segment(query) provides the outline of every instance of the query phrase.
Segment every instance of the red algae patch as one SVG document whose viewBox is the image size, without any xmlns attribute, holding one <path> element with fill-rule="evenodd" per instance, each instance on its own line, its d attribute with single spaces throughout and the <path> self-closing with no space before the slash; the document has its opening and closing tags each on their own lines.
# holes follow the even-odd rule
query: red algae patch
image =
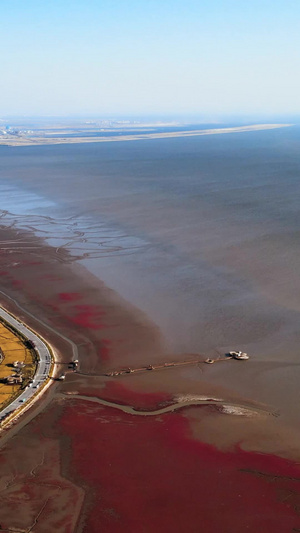
<svg viewBox="0 0 300 533">
<path fill-rule="evenodd" d="M 112 343 L 113 342 L 109 339 L 102 339 L 101 341 L 101 345 L 99 353 L 102 361 L 106 362 L 110 360 L 110 354 Z"/>
<path fill-rule="evenodd" d="M 277 457 L 237 450 L 233 453 L 225 453 L 191 438 L 188 422 L 185 417 L 177 413 L 166 414 L 159 417 L 140 417 L 128 414 L 112 408 L 93 406 L 88 402 L 76 401 L 66 408 L 60 426 L 72 441 L 71 474 L 80 477 L 84 486 L 89 485 L 92 496 L 83 531 L 90 533 L 144 532 L 149 533 L 160 531 L 167 533 L 204 531 L 208 533 L 240 533 L 244 531 L 251 533 L 287 533 L 300 526 L 300 517 L 297 513 L 300 505 L 300 468 L 293 463 Z"/>
<path fill-rule="evenodd" d="M 98 307 L 90 305 L 76 305 L 75 307 L 76 311 L 76 315 L 71 317 L 72 322 L 84 328 L 96 330 L 104 328 L 103 319 L 104 311 Z"/>
<path fill-rule="evenodd" d="M 81 297 L 81 295 L 77 293 L 69 293 L 63 292 L 58 294 L 60 301 L 67 302 L 71 302 L 79 300 Z"/>
<path fill-rule="evenodd" d="M 19 280 L 13 280 L 12 282 L 12 286 L 17 289 L 19 289 L 24 288 L 25 284 L 25 283 Z"/>
<path fill-rule="evenodd" d="M 171 395 L 163 392 L 157 392 L 149 393 L 134 391 L 129 389 L 122 384 L 114 382 L 108 382 L 104 388 L 95 390 L 88 390 L 80 389 L 80 394 L 89 397 L 98 397 L 107 401 L 113 402 L 117 404 L 128 405 L 140 410 L 149 410 L 149 411 L 158 409 L 164 405 L 174 402 Z"/>
<path fill-rule="evenodd" d="M 27 436 L 26 444 L 17 436 L 13 442 L 12 447 L 7 447 L 0 451 L 1 478 L 0 483 L 1 502 L 0 511 L 0 530 L 3 531 L 47 533 L 52 532 L 63 533 L 74 533 L 75 527 L 84 497 L 84 491 L 62 476 L 60 472 L 61 468 L 59 443 L 55 440 L 42 437 L 36 439 Z"/>
</svg>

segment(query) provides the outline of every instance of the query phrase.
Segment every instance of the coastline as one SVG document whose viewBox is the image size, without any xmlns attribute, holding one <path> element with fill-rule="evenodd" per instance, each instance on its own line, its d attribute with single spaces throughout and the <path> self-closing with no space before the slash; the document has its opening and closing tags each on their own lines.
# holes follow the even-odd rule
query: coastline
<svg viewBox="0 0 300 533">
<path fill-rule="evenodd" d="M 57 379 L 59 375 L 59 365 L 63 363 L 62 359 L 56 351 L 53 345 L 49 344 L 37 330 L 32 328 L 28 324 L 21 320 L 19 316 L 10 312 L 2 303 L 0 308 L 7 314 L 2 318 L 5 323 L 9 324 L 27 340 L 29 339 L 25 336 L 29 333 L 31 340 L 34 336 L 35 344 L 35 349 L 38 355 L 38 361 L 36 370 L 32 378 L 32 384 L 38 384 L 38 389 L 34 391 L 30 389 L 31 395 L 25 395 L 27 387 L 24 391 L 20 390 L 19 394 L 1 411 L 3 420 L 1 421 L 0 434 L 4 432 L 11 427 L 16 424 L 19 419 L 27 411 L 33 407 L 36 403 L 40 401 L 42 397 L 52 384 L 54 385 L 53 380 Z M 41 347 L 50 355 L 51 359 L 50 365 L 47 376 L 42 378 L 40 368 L 42 364 L 41 353 Z M 0 290 L 3 299 L 3 297 L 10 302 L 28 317 L 29 316 L 37 323 L 42 324 L 47 327 L 47 325 L 43 323 L 36 317 L 22 307 L 12 298 Z M 22 405 L 17 404 L 23 396 L 28 397 Z M 22 330 L 17 327 L 16 323 L 20 323 Z M 41 341 L 38 348 L 36 344 L 37 340 Z M 11 322 L 8 317 L 12 318 Z M 14 406 L 12 410 L 12 403 Z"/>
<path fill-rule="evenodd" d="M 174 138 L 191 137 L 207 135 L 213 135 L 237 133 L 268 130 L 273 129 L 289 127 L 293 126 L 293 124 L 255 124 L 257 125 L 242 126 L 225 128 L 221 128 L 187 131 L 160 133 L 149 133 L 145 134 L 141 133 L 136 135 L 128 134 L 128 135 L 104 137 L 84 137 L 68 138 L 58 134 L 54 137 L 41 136 L 39 137 L 31 136 L 17 137 L 8 135 L 4 136 L 0 136 L 0 145 L 9 146 L 35 146 L 44 145 L 90 143 L 133 141 L 150 139 L 163 139 Z"/>
<path fill-rule="evenodd" d="M 66 381 L 61 387 L 69 394 L 85 394 L 88 386 L 89 393 L 101 398 L 101 390 L 109 385 L 111 378 L 102 377 L 104 372 L 113 368 L 132 366 L 143 361 L 145 364 L 184 359 L 188 354 L 174 354 L 166 352 L 163 339 L 158 327 L 149 320 L 147 316 L 108 287 L 82 265 L 71 262 L 63 263 L 58 261 L 55 267 L 51 265 L 51 274 L 48 274 L 47 257 L 53 257 L 52 249 L 35 236 L 36 242 L 40 242 L 40 257 L 36 256 L 36 246 L 34 254 L 36 264 L 31 264 L 26 256 L 23 275 L 21 266 L 11 272 L 12 279 L 8 282 L 11 298 L 15 299 L 14 294 L 22 295 L 26 304 L 26 310 L 22 317 L 22 303 L 18 305 L 21 318 L 26 321 L 26 314 L 33 323 L 36 315 L 41 316 L 38 321 L 42 336 L 49 340 L 60 361 L 65 362 L 69 361 L 75 345 L 76 357 L 79 349 L 79 371 L 75 374 L 68 374 Z M 127 384 L 130 389 L 147 393 L 163 391 L 171 397 L 201 395 L 207 398 L 222 398 L 226 404 L 256 406 L 251 398 L 234 391 L 234 387 L 226 387 L 226 380 L 214 379 L 215 370 L 209 365 L 203 370 L 197 369 L 197 381 L 184 368 L 170 369 L 164 372 L 147 373 L 116 379 L 116 383 Z M 269 435 L 280 432 L 279 444 L 268 438 L 269 451 L 282 453 L 284 434 L 288 433 L 289 442 L 283 454 L 299 460 L 299 453 L 295 454 L 298 432 L 293 429 L 282 416 L 272 417 L 266 423 L 258 420 L 248 425 L 254 425 L 260 437 L 253 441 L 251 435 L 241 423 L 238 429 L 227 431 L 225 440 L 210 430 L 206 431 L 206 437 L 212 444 L 222 447 L 224 442 L 231 446 L 235 441 L 243 438 L 246 447 L 254 450 L 265 449 L 263 429 L 268 427 Z M 246 376 L 255 374 L 256 367 L 253 363 L 227 362 L 226 367 L 230 366 L 234 372 L 241 370 Z M 231 427 L 229 412 L 217 415 L 223 417 L 225 426 Z M 42 300 L 38 296 L 40 283 L 43 287 L 44 296 Z M 59 298 L 55 296 L 56 286 L 63 287 L 63 292 L 59 292 Z M 274 412 L 274 407 L 270 403 L 265 409 Z M 11 300 L 12 312 L 16 313 L 15 303 Z M 62 346 L 66 346 L 66 338 L 69 346 L 66 354 Z M 218 372 L 224 375 L 224 369 L 221 364 Z M 55 323 L 59 324 L 59 331 L 52 327 Z M 19 263 L 21 255 L 15 249 Z M 38 269 L 40 282 L 35 274 Z M 14 263 L 14 257 L 10 255 L 10 261 Z M 258 408 L 263 402 L 255 402 Z M 26 294 L 30 294 L 30 303 Z M 30 279 L 26 276 L 30 271 Z M 45 267 L 47 273 L 42 273 Z M 232 432 L 232 439 L 228 438 Z"/>
<path fill-rule="evenodd" d="M 43 241 L 31 252 L 21 253 L 16 249 L 2 257 L 1 272 L 5 290 L 17 302 L 9 301 L 12 313 L 16 303 L 30 312 L 28 320 L 34 329 L 34 315 L 40 318 L 38 330 L 52 344 L 64 361 L 68 361 L 72 353 L 72 346 L 52 332 L 55 328 L 75 343 L 79 351 L 79 372 L 68 374 L 65 382 L 55 384 L 44 397 L 0 438 L 0 469 L 2 485 L 0 520 L 6 528 L 29 528 L 38 521 L 42 528 L 63 533 L 67 531 L 96 533 L 100 523 L 113 533 L 116 526 L 115 516 L 105 510 L 113 508 L 122 521 L 122 531 L 132 532 L 132 519 L 140 530 L 145 519 L 142 509 L 149 509 L 148 524 L 151 532 L 157 526 L 156 521 L 177 527 L 179 518 L 193 530 L 199 522 L 219 527 L 225 497 L 230 531 L 238 533 L 246 519 L 252 533 L 263 527 L 267 533 L 275 524 L 287 524 L 291 529 L 299 524 L 298 515 L 283 495 L 292 490 L 294 501 L 298 502 L 299 453 L 298 449 L 299 433 L 294 432 L 268 410 L 257 416 L 247 416 L 249 411 L 231 409 L 239 405 L 257 411 L 258 406 L 221 386 L 213 385 L 209 378 L 211 364 L 200 380 L 191 379 L 184 372 L 171 369 L 166 371 L 111 379 L 102 376 L 105 368 L 134 361 L 149 361 L 150 357 L 160 361 L 167 356 L 159 330 L 147 317 L 108 288 L 82 266 L 69 261 L 54 260 L 53 250 Z M 234 511 L 239 493 L 247 503 L 247 515 L 236 515 Z M 260 506 L 262 516 L 267 516 L 269 529 L 258 519 L 251 518 Z M 150 491 L 136 490 L 145 478 Z M 164 498 L 165 507 L 157 509 L 156 498 Z M 21 512 L 12 514 L 12 509 L 22 500 Z M 1 229 L 11 239 L 16 229 Z M 234 478 L 234 494 L 226 489 Z M 26 312 L 19 309 L 21 319 L 26 321 Z M 212 507 L 208 496 L 211 492 L 215 495 Z M 266 493 L 268 498 L 268 506 L 261 502 Z"/>
</svg>

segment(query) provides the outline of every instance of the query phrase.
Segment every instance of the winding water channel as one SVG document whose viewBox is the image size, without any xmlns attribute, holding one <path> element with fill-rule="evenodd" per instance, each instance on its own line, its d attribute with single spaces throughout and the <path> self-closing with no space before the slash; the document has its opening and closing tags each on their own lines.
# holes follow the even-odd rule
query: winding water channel
<svg viewBox="0 0 300 533">
<path fill-rule="evenodd" d="M 66 397 L 97 403 L 106 407 L 114 408 L 126 413 L 139 416 L 155 416 L 192 406 L 200 406 L 210 405 L 217 406 L 222 413 L 243 416 L 255 416 L 259 415 L 278 416 L 278 413 L 270 411 L 266 406 L 255 406 L 244 404 L 224 401 L 223 399 L 203 397 L 189 399 L 187 395 L 186 400 L 176 401 L 176 397 L 173 404 L 154 410 L 145 410 L 137 409 L 131 406 L 111 402 L 97 397 L 87 396 L 68 392 L 70 393 L 61 394 L 61 397 L 67 398 Z"/>
</svg>

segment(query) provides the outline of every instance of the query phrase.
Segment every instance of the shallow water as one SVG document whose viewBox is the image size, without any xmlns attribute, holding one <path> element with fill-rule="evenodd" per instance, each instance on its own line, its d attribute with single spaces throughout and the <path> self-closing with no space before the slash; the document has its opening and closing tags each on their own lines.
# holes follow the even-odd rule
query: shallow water
<svg viewBox="0 0 300 533">
<path fill-rule="evenodd" d="M 10 224 L 14 219 L 46 237 L 52 245 L 69 249 L 74 257 L 115 290 L 150 316 L 163 331 L 169 349 L 175 352 L 206 352 L 210 354 L 236 348 L 250 352 L 255 363 L 267 365 L 267 369 L 250 371 L 254 383 L 243 381 L 241 366 L 234 373 L 215 370 L 215 378 L 264 399 L 287 395 L 287 407 L 297 394 L 300 335 L 299 324 L 300 296 L 299 282 L 300 250 L 299 242 L 300 230 L 300 127 L 295 126 L 277 130 L 188 138 L 180 138 L 97 144 L 21 147 L 0 147 L 2 209 L 15 214 L 6 216 L 1 220 Z M 285 373 L 275 362 L 286 362 Z"/>
</svg>

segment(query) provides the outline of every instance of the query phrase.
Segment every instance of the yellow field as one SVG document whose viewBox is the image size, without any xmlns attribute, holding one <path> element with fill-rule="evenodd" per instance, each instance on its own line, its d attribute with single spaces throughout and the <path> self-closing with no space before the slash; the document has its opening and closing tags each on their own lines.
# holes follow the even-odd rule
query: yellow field
<svg viewBox="0 0 300 533">
<path fill-rule="evenodd" d="M 0 323 L 0 346 L 4 357 L 2 363 L 0 363 L 0 409 L 4 406 L 2 405 L 8 403 L 10 398 L 13 399 L 21 390 L 24 384 L 19 384 L 9 385 L 2 382 L 5 378 L 15 373 L 15 369 L 11 366 L 14 361 L 23 361 L 26 365 L 22 372 L 25 383 L 31 377 L 34 375 L 35 369 L 35 364 L 34 357 L 31 351 L 25 347 L 24 342 L 1 322 Z"/>
</svg>

